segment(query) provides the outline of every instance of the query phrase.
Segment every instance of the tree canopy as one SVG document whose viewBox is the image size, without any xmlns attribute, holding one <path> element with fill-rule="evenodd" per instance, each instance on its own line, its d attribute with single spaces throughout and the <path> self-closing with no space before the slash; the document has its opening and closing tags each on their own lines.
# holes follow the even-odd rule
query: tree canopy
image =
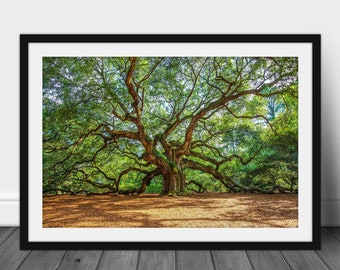
<svg viewBox="0 0 340 270">
<path fill-rule="evenodd" d="M 187 192 L 259 192 L 263 193 L 284 192 L 298 192 L 298 59 L 294 57 L 44 57 L 43 62 L 43 192 L 47 194 L 72 193 L 100 194 L 113 192 L 123 194 L 148 192 L 166 194 L 183 194 Z"/>
</svg>

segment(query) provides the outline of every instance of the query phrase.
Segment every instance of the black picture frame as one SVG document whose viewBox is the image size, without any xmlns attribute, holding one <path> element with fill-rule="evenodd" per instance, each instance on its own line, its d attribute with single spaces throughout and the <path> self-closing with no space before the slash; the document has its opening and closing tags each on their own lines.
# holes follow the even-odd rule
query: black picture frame
<svg viewBox="0 0 340 270">
<path fill-rule="evenodd" d="M 320 200 L 321 176 L 320 172 L 321 156 L 321 140 L 320 136 L 321 124 L 321 67 L 320 63 L 321 57 L 321 36 L 300 34 L 292 35 L 75 35 L 40 35 L 22 34 L 20 38 L 20 232 L 20 246 L 22 250 L 35 249 L 43 250 L 76 249 L 86 250 L 101 249 L 113 250 L 136 249 L 152 250 L 150 249 L 165 250 L 175 249 L 196 250 L 210 249 L 221 250 L 256 249 L 260 250 L 267 249 L 280 250 L 313 249 L 320 249 Z M 170 43 L 187 43 L 191 44 L 200 43 L 233 43 L 266 44 L 270 43 L 295 44 L 308 44 L 313 47 L 311 56 L 312 66 L 312 107 L 312 180 L 312 218 L 311 222 L 312 230 L 311 241 L 269 241 L 209 242 L 183 242 L 179 241 L 171 242 L 129 242 L 69 241 L 65 239 L 61 241 L 30 241 L 29 188 L 30 159 L 29 153 L 35 149 L 29 149 L 30 134 L 29 130 L 31 121 L 29 111 L 30 90 L 29 86 L 30 62 L 30 45 L 38 43 L 48 44 L 95 43 Z"/>
</svg>

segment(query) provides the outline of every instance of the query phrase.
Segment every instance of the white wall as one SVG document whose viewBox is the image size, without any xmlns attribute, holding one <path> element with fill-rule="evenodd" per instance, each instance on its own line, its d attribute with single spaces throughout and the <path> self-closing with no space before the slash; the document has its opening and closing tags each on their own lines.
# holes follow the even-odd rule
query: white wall
<svg viewBox="0 0 340 270">
<path fill-rule="evenodd" d="M 340 225 L 340 139 L 340 86 L 339 82 L 340 66 L 340 34 L 338 26 L 340 22 L 337 1 L 326 1 L 290 0 L 277 2 L 269 0 L 230 1 L 212 0 L 208 1 L 176 0 L 169 1 L 151 0 L 110 1 L 66 0 L 53 1 L 43 0 L 17 1 L 1 0 L 0 5 L 0 79 L 0 154 L 0 225 L 19 225 L 19 34 L 74 33 L 92 34 L 145 33 L 167 33 L 226 34 L 239 33 L 243 34 L 278 33 L 322 33 L 322 225 Z"/>
</svg>

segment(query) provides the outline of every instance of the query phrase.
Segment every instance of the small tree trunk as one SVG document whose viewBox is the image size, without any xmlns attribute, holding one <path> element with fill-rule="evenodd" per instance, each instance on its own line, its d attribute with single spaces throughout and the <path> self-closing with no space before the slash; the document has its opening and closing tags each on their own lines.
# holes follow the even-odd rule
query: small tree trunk
<svg viewBox="0 0 340 270">
<path fill-rule="evenodd" d="M 293 180 L 291 180 L 290 190 L 291 194 L 293 192 L 293 188 L 294 184 Z"/>
<path fill-rule="evenodd" d="M 56 193 L 56 195 L 61 195 L 62 194 L 61 187 L 59 186 L 57 186 Z"/>
<path fill-rule="evenodd" d="M 179 172 L 176 178 L 176 184 L 177 190 L 180 194 L 182 192 L 181 189 L 181 180 L 182 176 L 181 178 L 181 172 Z"/>
</svg>

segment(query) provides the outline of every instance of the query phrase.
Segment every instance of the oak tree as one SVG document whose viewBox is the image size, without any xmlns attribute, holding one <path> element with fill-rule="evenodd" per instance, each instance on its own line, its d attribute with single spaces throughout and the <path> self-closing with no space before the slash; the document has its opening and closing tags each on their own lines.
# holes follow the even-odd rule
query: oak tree
<svg viewBox="0 0 340 270">
<path fill-rule="evenodd" d="M 44 57 L 43 65 L 43 193 L 85 193 L 90 194 L 116 192 L 125 194 L 146 192 L 151 183 L 159 183 L 161 194 L 182 194 L 192 190 L 198 192 L 215 191 L 272 193 L 277 191 L 284 192 L 298 192 L 297 162 L 298 158 L 298 59 L 294 57 Z"/>
</svg>

